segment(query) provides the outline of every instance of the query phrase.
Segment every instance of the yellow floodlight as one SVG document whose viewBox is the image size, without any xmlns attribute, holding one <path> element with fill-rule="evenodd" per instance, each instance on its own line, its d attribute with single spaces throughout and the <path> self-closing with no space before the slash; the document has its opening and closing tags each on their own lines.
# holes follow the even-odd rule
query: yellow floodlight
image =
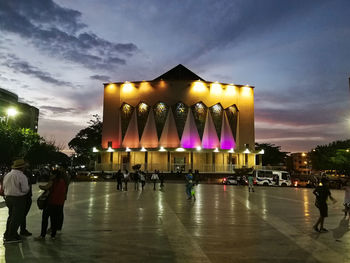
<svg viewBox="0 0 350 263">
<path fill-rule="evenodd" d="M 131 83 L 127 81 L 125 81 L 123 85 L 122 83 L 122 91 L 125 93 L 129 93 L 133 91 L 134 89 L 134 85 Z"/>
<path fill-rule="evenodd" d="M 226 86 L 226 88 L 225 95 L 228 96 L 232 96 L 236 95 L 236 86 L 232 85 L 234 84 L 230 84 Z"/>
<path fill-rule="evenodd" d="M 214 82 L 213 84 L 212 82 L 210 89 L 210 93 L 211 95 L 215 95 L 217 96 L 222 94 L 222 85 L 220 83 L 216 82 Z"/>
<path fill-rule="evenodd" d="M 206 91 L 206 87 L 205 83 L 204 83 L 200 80 L 197 81 L 192 84 L 192 89 L 194 92 L 198 92 L 200 93 Z"/>
</svg>

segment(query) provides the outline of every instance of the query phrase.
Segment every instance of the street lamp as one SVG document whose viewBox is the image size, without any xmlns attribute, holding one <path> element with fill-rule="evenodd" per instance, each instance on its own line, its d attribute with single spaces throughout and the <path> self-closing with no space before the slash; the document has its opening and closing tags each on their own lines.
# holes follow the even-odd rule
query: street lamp
<svg viewBox="0 0 350 263">
<path fill-rule="evenodd" d="M 7 118 L 6 123 L 7 125 L 10 117 L 15 117 L 17 114 L 18 113 L 16 109 L 14 108 L 8 108 L 7 111 Z"/>
</svg>

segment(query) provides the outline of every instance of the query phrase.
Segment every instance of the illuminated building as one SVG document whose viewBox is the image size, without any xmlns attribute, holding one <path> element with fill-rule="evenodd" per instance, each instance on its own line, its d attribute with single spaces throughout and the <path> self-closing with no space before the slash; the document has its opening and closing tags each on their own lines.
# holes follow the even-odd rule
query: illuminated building
<svg viewBox="0 0 350 263">
<path fill-rule="evenodd" d="M 250 86 L 219 83 L 206 81 L 182 65 L 179 65 L 153 80 L 147 81 L 112 83 L 104 84 L 103 130 L 102 139 L 101 163 L 97 165 L 96 169 L 107 171 L 128 168 L 136 164 L 141 164 L 143 169 L 150 171 L 156 169 L 163 171 L 175 171 L 180 168 L 198 170 L 202 172 L 229 172 L 234 168 L 255 166 L 254 104 L 254 89 Z M 106 150 L 113 148 L 113 152 Z"/>
<path fill-rule="evenodd" d="M 26 103 L 19 102 L 16 94 L 4 89 L 0 88 L 0 122 L 7 122 L 17 127 L 23 128 L 27 128 L 31 129 L 37 133 L 38 125 L 39 109 Z M 9 118 L 8 113 L 8 109 L 14 109 L 18 113 L 15 117 Z"/>
</svg>

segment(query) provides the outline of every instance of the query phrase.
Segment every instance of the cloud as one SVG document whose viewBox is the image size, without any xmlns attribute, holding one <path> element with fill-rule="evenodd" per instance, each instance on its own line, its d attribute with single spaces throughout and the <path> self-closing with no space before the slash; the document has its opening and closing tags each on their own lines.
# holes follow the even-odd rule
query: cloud
<svg viewBox="0 0 350 263">
<path fill-rule="evenodd" d="M 108 82 L 110 81 L 110 77 L 105 75 L 94 75 L 89 77 L 91 78 L 89 79 L 104 81 L 104 82 Z"/>
<path fill-rule="evenodd" d="M 0 31 L 4 31 L 16 34 L 32 42 L 35 46 L 53 56 L 82 65 L 87 68 L 94 69 L 109 69 L 126 63 L 126 58 L 134 54 L 138 49 L 136 45 L 132 43 L 114 43 L 99 37 L 95 34 L 90 32 L 79 32 L 87 26 L 80 22 L 81 13 L 77 11 L 60 6 L 51 0 L 45 0 L 44 3 L 40 0 L 30 0 L 26 1 L 18 0 L 5 0 L 0 2 Z"/>
<path fill-rule="evenodd" d="M 40 106 L 40 110 L 47 110 L 55 114 L 59 114 L 72 113 L 76 112 L 77 110 L 73 108 L 67 108 L 51 106 Z"/>
<path fill-rule="evenodd" d="M 53 77 L 50 73 L 43 71 L 40 69 L 34 66 L 12 54 L 10 54 L 6 56 L 5 57 L 1 63 L 1 64 L 6 66 L 16 72 L 18 72 L 37 78 L 46 83 L 53 84 L 59 86 L 68 86 L 73 87 L 73 84 L 69 82 L 63 81 Z"/>
</svg>

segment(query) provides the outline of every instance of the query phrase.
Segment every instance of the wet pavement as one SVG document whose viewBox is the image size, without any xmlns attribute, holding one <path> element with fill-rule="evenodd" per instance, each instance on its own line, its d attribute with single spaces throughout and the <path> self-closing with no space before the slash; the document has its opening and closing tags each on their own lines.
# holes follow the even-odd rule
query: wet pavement
<svg viewBox="0 0 350 263">
<path fill-rule="evenodd" d="M 147 184 L 144 191 L 134 191 L 133 184 L 129 184 L 129 191 L 121 192 L 116 190 L 116 183 L 108 182 L 82 182 L 71 184 L 65 208 L 65 219 L 62 233 L 54 241 L 47 237 L 45 241 L 34 241 L 32 237 L 27 238 L 23 243 L 0 245 L 0 262 L 133 262 L 192 262 L 338 262 L 350 262 L 349 250 L 350 244 L 349 221 L 344 219 L 342 210 L 343 190 L 331 190 L 338 203 L 329 205 L 329 215 L 324 225 L 330 232 L 320 234 L 312 231 L 312 226 L 319 214 L 314 205 L 314 197 L 311 189 L 304 189 L 269 187 L 257 187 L 255 193 L 249 193 L 247 187 L 202 184 L 196 187 L 196 201 L 186 200 L 184 184 L 167 184 L 164 191 L 152 191 L 152 184 Z M 34 201 L 27 222 L 29 230 L 36 236 L 40 235 L 41 213 Z M 4 232 L 7 215 L 7 208 L 0 205 L 0 233 Z M 39 193 L 38 186 L 34 185 L 33 190 L 35 198 Z"/>
</svg>

